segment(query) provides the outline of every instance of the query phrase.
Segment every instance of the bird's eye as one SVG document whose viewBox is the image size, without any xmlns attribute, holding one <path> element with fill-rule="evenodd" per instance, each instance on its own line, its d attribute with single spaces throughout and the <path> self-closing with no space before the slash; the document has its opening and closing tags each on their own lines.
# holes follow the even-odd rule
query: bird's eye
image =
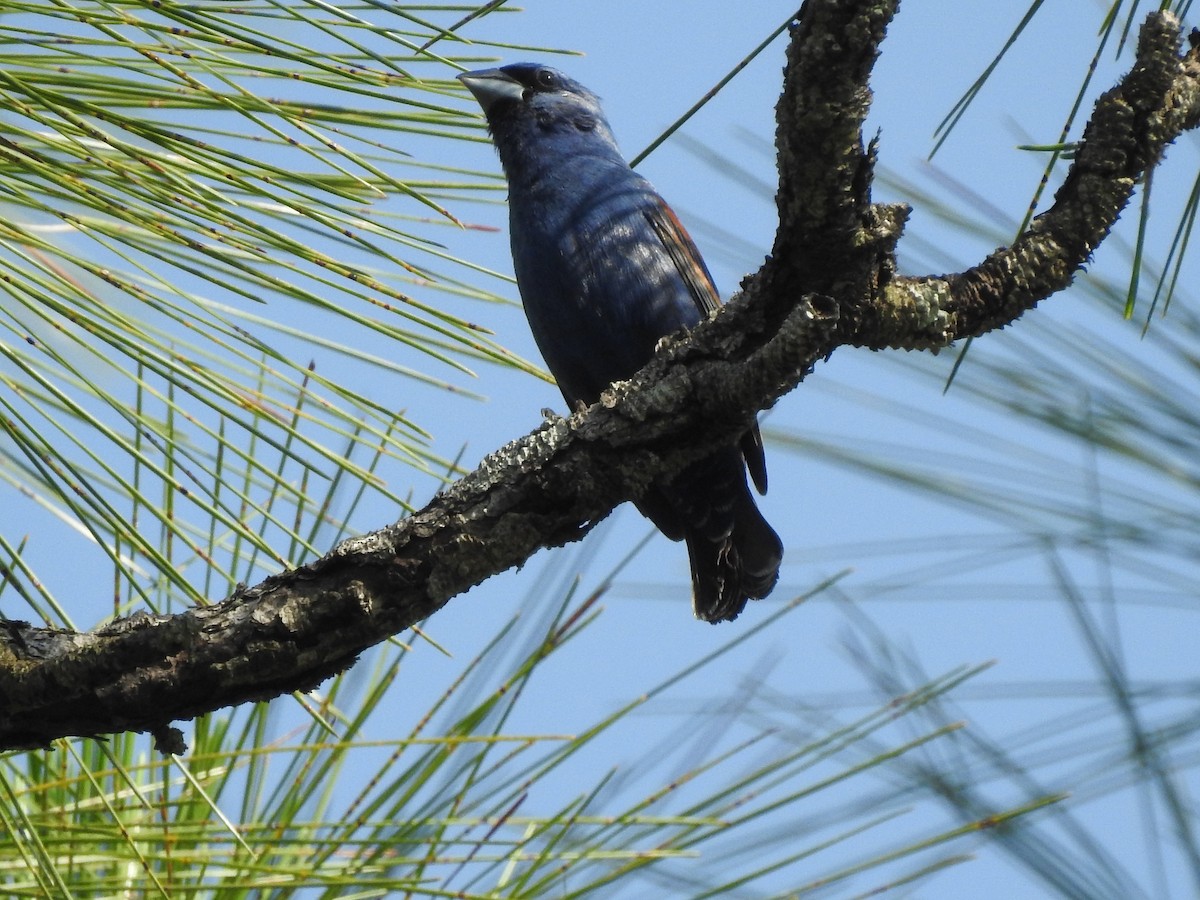
<svg viewBox="0 0 1200 900">
<path fill-rule="evenodd" d="M 551 89 L 557 86 L 557 80 L 554 72 L 548 69 L 539 69 L 535 76 L 536 86 L 542 89 Z"/>
</svg>

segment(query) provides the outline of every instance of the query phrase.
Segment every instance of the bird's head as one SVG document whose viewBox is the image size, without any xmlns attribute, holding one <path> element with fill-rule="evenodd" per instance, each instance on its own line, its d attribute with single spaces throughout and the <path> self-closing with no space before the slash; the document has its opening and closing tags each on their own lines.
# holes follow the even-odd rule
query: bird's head
<svg viewBox="0 0 1200 900">
<path fill-rule="evenodd" d="M 604 153 L 617 153 L 616 145 L 597 96 L 580 84 L 552 67 L 526 62 L 460 74 L 458 78 L 472 93 L 484 111 L 491 132 L 507 168 L 513 155 L 527 153 L 531 145 L 555 145 L 565 152 L 582 153 L 603 149 Z"/>
</svg>

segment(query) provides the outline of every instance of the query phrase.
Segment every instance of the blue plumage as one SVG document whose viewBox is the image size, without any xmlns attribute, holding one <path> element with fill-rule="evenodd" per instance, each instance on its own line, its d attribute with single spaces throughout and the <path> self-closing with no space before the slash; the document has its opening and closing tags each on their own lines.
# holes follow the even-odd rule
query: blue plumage
<svg viewBox="0 0 1200 900">
<path fill-rule="evenodd" d="M 510 230 L 515 273 L 533 335 L 568 404 L 593 403 L 611 382 L 628 378 L 648 362 L 660 337 L 697 324 L 720 304 L 713 282 L 696 248 L 673 212 L 645 179 L 630 169 L 619 151 L 596 95 L 553 69 L 530 62 L 460 75 L 483 108 L 509 184 Z M 761 492 L 766 490 L 766 473 L 761 441 L 756 427 L 739 444 L 700 461 L 648 493 L 637 505 L 670 539 L 686 540 L 692 566 L 695 615 L 712 622 L 736 618 L 750 598 L 764 597 L 775 585 L 782 556 L 781 541 L 759 513 L 746 482 L 746 464 Z"/>
</svg>

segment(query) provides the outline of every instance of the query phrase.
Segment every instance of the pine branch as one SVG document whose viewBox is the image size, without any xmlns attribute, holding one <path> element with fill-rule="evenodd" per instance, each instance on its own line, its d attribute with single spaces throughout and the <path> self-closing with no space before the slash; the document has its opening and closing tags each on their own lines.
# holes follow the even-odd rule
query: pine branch
<svg viewBox="0 0 1200 900">
<path fill-rule="evenodd" d="M 1151 14 L 1142 30 L 1135 65 L 1120 83 L 1098 100 L 1073 164 L 1053 204 L 1016 243 L 961 274 L 920 278 L 896 277 L 894 252 L 907 209 L 870 203 L 874 148 L 864 145 L 861 128 L 870 103 L 869 74 L 899 0 L 808 0 L 792 33 L 777 116 L 780 224 L 772 254 L 719 315 L 664 347 L 640 374 L 606 392 L 599 403 L 566 419 L 554 419 L 491 455 L 478 468 L 410 517 L 362 537 L 345 541 L 320 560 L 240 589 L 220 603 L 172 616 L 137 615 L 85 634 L 0 622 L 0 747 L 39 747 L 58 737 L 143 729 L 167 738 L 169 723 L 235 704 L 310 688 L 352 664 L 362 650 L 429 616 L 455 596 L 495 574 L 522 564 L 537 550 L 577 540 L 621 502 L 635 498 L 653 481 L 736 439 L 757 415 L 799 384 L 814 364 L 841 346 L 934 348 L 1008 324 L 1042 300 L 1067 287 L 1110 230 L 1140 179 L 1161 160 L 1165 146 L 1200 120 L 1200 53 L 1197 40 L 1180 56 L 1180 24 L 1167 12 Z"/>
</svg>

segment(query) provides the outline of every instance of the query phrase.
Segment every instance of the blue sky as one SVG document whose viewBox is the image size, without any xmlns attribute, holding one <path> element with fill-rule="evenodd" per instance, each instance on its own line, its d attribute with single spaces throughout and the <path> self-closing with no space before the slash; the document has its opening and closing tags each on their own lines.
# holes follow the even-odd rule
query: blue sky
<svg viewBox="0 0 1200 900">
<path fill-rule="evenodd" d="M 1020 528 L 830 463 L 775 447 L 770 449 L 771 491 L 762 506 L 786 543 L 784 578 L 775 594 L 730 628 L 708 628 L 689 619 L 686 556 L 682 548 L 656 538 L 607 595 L 607 613 L 531 708 L 566 730 L 614 708 L 626 697 L 721 643 L 781 602 L 846 567 L 854 569 L 840 586 L 881 631 L 933 676 L 962 665 L 994 661 L 994 667 L 971 684 L 976 699 L 961 706 L 977 733 L 1050 755 L 1058 721 L 1084 714 L 1097 675 L 1044 555 Z M 1100 4 L 1046 4 L 936 157 L 936 173 L 926 163 L 937 125 L 998 50 L 1025 10 L 1012 5 L 929 2 L 903 6 L 872 80 L 876 97 L 869 128 L 879 133 L 881 166 L 974 216 L 998 209 L 1015 229 L 1041 176 L 1041 157 L 1017 149 L 1017 144 L 1055 142 L 1095 47 L 1102 11 Z M 1011 491 L 1046 497 L 1086 493 L 1090 471 L 1078 444 L 1014 421 L 963 392 L 943 397 L 939 386 L 952 359 L 842 349 L 769 416 L 767 430 L 872 448 L 969 486 L 978 471 L 1010 467 Z M 586 55 L 556 63 L 600 94 L 626 154 L 636 154 L 791 12 L 789 4 L 665 3 L 533 4 L 524 13 L 476 26 L 489 37 L 573 47 Z M 701 143 L 769 186 L 774 172 L 769 154 L 783 45 L 780 39 L 641 167 L 689 225 L 726 296 L 769 246 L 775 220 L 771 199 L 706 165 L 688 146 Z M 863 676 L 849 649 L 861 635 L 846 608 L 826 594 L 804 606 L 706 676 L 682 685 L 674 707 L 698 714 L 768 664 L 767 686 L 801 707 L 865 700 Z M 1118 630 L 1134 676 L 1145 680 L 1195 678 L 1193 609 L 1139 602 L 1137 591 L 1151 586 L 1125 573 Z M 1059 296 L 1001 337 L 984 338 L 973 351 L 987 359 L 989 340 L 1023 366 L 1022 328 L 1099 336 L 1157 366 L 1171 363 L 1130 324 L 1079 296 Z M 1157 883 L 1148 874 L 1147 849 L 1157 841 L 1132 793 L 1092 797 L 1082 788 L 1077 813 L 1140 879 L 1185 896 L 1189 883 L 1173 870 Z M 908 272 L 938 272 L 979 259 L 993 244 L 936 220 L 926 203 L 917 202 L 902 253 Z M 537 556 L 519 575 L 507 575 L 453 603 L 430 624 L 443 637 L 520 602 L 545 565 L 568 577 L 572 549 Z M 999 852 L 981 843 L 978 860 L 942 874 L 918 891 L 922 897 L 1049 896 Z M 523 382 L 519 399 L 497 386 L 505 401 L 471 425 L 470 446 L 478 453 L 527 429 L 541 406 L 562 407 L 556 390 Z M 1195 167 L 1195 147 L 1174 148 L 1156 188 L 1156 226 L 1147 245 L 1161 259 Z M 605 524 L 585 583 L 648 529 L 632 510 L 624 509 Z M 1120 282 L 1129 265 L 1119 245 L 1133 241 L 1134 210 L 1097 257 L 1094 274 Z M 504 342 L 535 355 L 518 315 L 498 322 Z M 1114 81 L 1124 67 L 1111 50 L 1101 62 L 1091 97 Z M 505 241 L 475 234 L 473 246 L 503 269 Z M 1094 372 L 1080 372 L 1061 384 L 1065 396 L 1087 395 Z M 1062 725 L 1071 740 L 1102 740 L 1103 726 Z M 1087 593 L 1104 580 L 1084 559 L 1072 561 Z M 1048 785 L 1072 784 L 1067 763 L 1044 769 Z M 1022 687 L 1050 684 L 1058 694 L 1033 701 Z M 967 198 L 938 185 L 957 180 L 979 195 Z M 638 752 L 636 732 L 613 752 Z M 881 185 L 878 199 L 913 199 Z M 991 783 L 986 789 L 999 799 L 1012 791 Z M 937 820 L 937 805 L 925 804 L 919 814 Z"/>
<path fill-rule="evenodd" d="M 787 740 L 853 718 L 879 702 L 857 657 L 876 629 L 931 677 L 965 666 L 995 664 L 965 687 L 953 714 L 967 717 L 970 731 L 1026 753 L 1048 789 L 1077 788 L 1072 812 L 1153 895 L 1188 896 L 1190 885 L 1172 853 L 1156 874 L 1154 848 L 1172 841 L 1161 811 L 1135 791 L 1111 791 L 1098 773 L 1123 771 L 1098 757 L 1118 745 L 1113 717 L 1097 714 L 1099 675 L 1060 587 L 1064 573 L 1077 581 L 1089 608 L 1110 591 L 1118 603 L 1093 607 L 1136 681 L 1162 688 L 1196 679 L 1194 568 L 1147 557 L 1104 568 L 1099 554 L 1067 554 L 1060 572 L 1046 546 L 1079 530 L 1099 482 L 1109 516 L 1143 517 L 1156 494 L 1177 488 L 1119 453 L 1093 456 L 1078 442 L 1014 419 L 970 390 L 940 390 L 954 355 L 879 353 L 842 349 L 765 418 L 772 489 L 760 505 L 785 542 L 785 568 L 777 591 L 731 625 L 713 627 L 691 620 L 686 550 L 655 535 L 604 595 L 605 613 L 531 685 L 514 732 L 577 732 L 761 621 L 792 598 L 845 571 L 836 591 L 821 594 L 671 692 L 602 741 L 561 786 L 567 796 L 587 789 L 611 764 L 636 773 L 648 748 L 680 725 L 720 748 L 769 723 Z M 882 169 L 1010 235 L 1041 176 L 1041 157 L 1016 148 L 1021 142 L 1054 142 L 1091 56 L 1104 9 L 1100 3 L 1045 4 L 930 166 L 927 162 L 936 126 L 995 54 L 1025 11 L 1017 4 L 929 1 L 904 5 L 876 67 L 870 134 L 879 133 Z M 635 155 L 795 10 L 792 4 L 613 0 L 582 5 L 531 0 L 522 12 L 490 17 L 463 30 L 492 40 L 579 49 L 554 63 L 599 93 L 626 154 Z M 774 231 L 771 145 L 784 42 L 780 38 L 640 168 L 683 217 L 726 295 L 759 264 Z M 455 658 L 423 648 L 407 660 L 388 714 L 371 723 L 377 737 L 391 737 L 421 715 L 478 649 L 518 610 L 531 634 L 580 575 L 585 595 L 653 529 L 630 508 L 620 509 L 581 545 L 539 553 L 521 571 L 505 573 L 452 602 L 425 627 Z M 1188 388 L 1189 362 L 1074 291 L 1052 299 L 1005 333 L 979 340 L 967 365 L 986 387 L 989 364 L 1054 371 L 1071 415 L 1099 402 L 1122 353 L 1147 364 L 1149 386 L 1169 375 Z M 471 388 L 489 395 L 485 404 L 425 389 L 378 399 L 404 407 L 434 431 L 437 451 L 468 463 L 538 425 L 541 408 L 563 409 L 557 388 L 516 372 L 485 367 Z M 876 198 L 915 202 L 901 261 L 909 273 L 945 271 L 975 262 L 996 242 L 937 219 L 930 201 L 881 182 Z M 1049 896 L 1048 892 L 982 839 L 968 847 L 980 857 L 920 885 L 922 898 Z M 1155 186 L 1155 218 L 1146 245 L 1161 259 L 1198 164 L 1191 140 L 1172 150 Z M 503 206 L 466 203 L 456 214 L 496 230 L 444 234 L 451 250 L 505 274 L 511 272 Z M 944 483 L 942 495 L 911 491 L 838 459 L 838 447 L 919 471 Z M 505 345 L 536 359 L 523 315 L 516 302 L 473 309 Z M 953 823 L 938 803 L 914 795 L 912 812 L 875 840 L 880 848 Z M 1121 283 L 1137 223 L 1132 208 L 1092 266 L 1093 278 Z M 1025 502 L 1021 513 L 988 513 L 955 498 L 987 489 Z M 483 143 L 455 147 L 454 164 L 498 173 L 496 155 Z M 366 531 L 390 521 L 396 510 L 374 503 L 359 510 L 353 525 Z M 1012 785 L 980 776 L 981 788 L 999 804 L 1022 799 Z M 1107 53 L 1090 96 L 1111 84 L 1127 65 Z M 826 872 L 837 863 L 822 856 L 787 874 L 782 885 Z M 1079 501 L 1080 517 L 1040 515 L 1038 501 Z M 413 473 L 398 464 L 385 475 L 404 495 Z M 844 801 L 889 787 L 866 779 Z M 707 164 L 697 145 L 734 164 Z M 663 767 L 683 771 L 691 747 Z M 498 280 L 493 288 L 516 301 L 516 287 Z M 1101 356 L 1088 365 L 1071 354 L 1090 349 Z M 814 799 L 814 819 L 838 798 Z M 1180 447 L 1177 469 L 1189 472 L 1192 458 Z M 1062 838 L 1067 828 L 1045 819 L 1049 834 Z M 434 488 L 427 480 L 413 487 L 418 500 Z M 1163 523 L 1175 540 L 1188 523 Z"/>
</svg>

